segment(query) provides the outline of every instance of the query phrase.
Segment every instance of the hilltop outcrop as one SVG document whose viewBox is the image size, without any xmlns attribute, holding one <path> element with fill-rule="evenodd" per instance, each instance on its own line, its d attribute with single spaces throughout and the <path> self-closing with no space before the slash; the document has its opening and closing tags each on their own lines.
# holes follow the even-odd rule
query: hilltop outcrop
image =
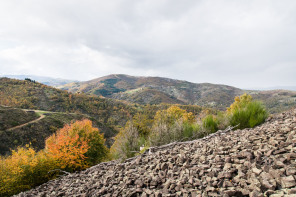
<svg viewBox="0 0 296 197">
<path fill-rule="evenodd" d="M 142 155 L 129 159 L 124 162 L 114 161 L 99 164 L 84 171 L 67 175 L 44 184 L 34 189 L 18 195 L 19 196 L 265 196 L 273 196 L 296 195 L 296 109 L 268 118 L 266 123 L 253 129 L 249 129 L 230 131 L 220 131 L 205 138 L 189 142 L 177 143 L 151 149 Z"/>
</svg>

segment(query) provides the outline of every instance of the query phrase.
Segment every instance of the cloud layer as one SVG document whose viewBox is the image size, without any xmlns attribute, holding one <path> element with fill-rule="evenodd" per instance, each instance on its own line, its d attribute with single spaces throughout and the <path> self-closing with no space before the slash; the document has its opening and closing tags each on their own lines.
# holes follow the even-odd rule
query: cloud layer
<svg viewBox="0 0 296 197">
<path fill-rule="evenodd" d="M 264 0 L 260 1 L 252 0 L 247 1 L 241 0 L 143 0 L 139 1 L 129 0 L 100 1 L 90 0 L 69 0 L 63 1 L 53 0 L 49 1 L 29 0 L 25 1 L 11 0 L 0 3 L 0 74 L 31 74 L 82 80 L 88 80 L 109 74 L 122 73 L 131 75 L 154 76 L 161 76 L 197 82 L 206 82 L 233 85 L 240 88 L 278 86 L 291 86 L 296 84 L 296 58 L 295 54 L 296 40 L 296 0 Z"/>
</svg>

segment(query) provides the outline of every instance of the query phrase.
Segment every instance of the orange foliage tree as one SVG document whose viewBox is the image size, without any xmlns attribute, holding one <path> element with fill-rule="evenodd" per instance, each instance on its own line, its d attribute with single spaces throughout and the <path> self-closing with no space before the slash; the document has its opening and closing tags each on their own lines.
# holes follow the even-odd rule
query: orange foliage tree
<svg viewBox="0 0 296 197">
<path fill-rule="evenodd" d="M 79 170 L 84 169 L 91 165 L 93 165 L 102 161 L 107 158 L 108 152 L 108 148 L 104 144 L 105 140 L 104 139 L 103 134 L 100 134 L 97 128 L 92 127 L 92 122 L 89 120 L 84 120 L 80 121 L 76 121 L 76 122 L 66 126 L 58 131 L 46 140 L 46 149 L 48 153 L 56 160 L 60 168 L 70 171 Z"/>
</svg>

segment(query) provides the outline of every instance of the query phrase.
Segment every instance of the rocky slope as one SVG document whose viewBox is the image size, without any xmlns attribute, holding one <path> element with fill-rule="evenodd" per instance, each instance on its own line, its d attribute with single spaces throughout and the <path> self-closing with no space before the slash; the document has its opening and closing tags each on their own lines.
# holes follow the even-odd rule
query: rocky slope
<svg viewBox="0 0 296 197">
<path fill-rule="evenodd" d="M 280 90 L 261 91 L 253 90 L 245 90 L 225 85 L 205 83 L 193 83 L 186 81 L 172 79 L 160 77 L 140 77 L 118 74 L 116 75 L 110 75 L 91 80 L 90 81 L 70 83 L 59 87 L 61 89 L 76 93 L 79 92 L 83 92 L 90 95 L 95 95 L 127 101 L 132 103 L 145 104 L 158 104 L 162 103 L 185 104 L 214 107 L 224 111 L 233 101 L 234 97 L 247 93 L 252 95 L 256 99 L 263 101 L 263 102 L 271 113 L 284 111 L 296 105 L 296 91 Z"/>
<path fill-rule="evenodd" d="M 18 196 L 254 196 L 282 196 L 287 195 L 292 196 L 296 194 L 296 109 L 275 116 L 262 125 L 252 129 L 229 131 L 220 131 L 205 138 L 185 143 L 176 143 L 151 149 L 144 154 L 128 160 L 122 163 L 115 161 L 100 164 L 82 172 L 71 174 L 49 182 L 27 192 L 19 194 Z"/>
</svg>

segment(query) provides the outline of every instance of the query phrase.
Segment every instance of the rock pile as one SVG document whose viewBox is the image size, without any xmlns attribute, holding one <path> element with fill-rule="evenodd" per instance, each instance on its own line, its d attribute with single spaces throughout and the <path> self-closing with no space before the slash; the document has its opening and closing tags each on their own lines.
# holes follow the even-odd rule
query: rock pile
<svg viewBox="0 0 296 197">
<path fill-rule="evenodd" d="M 21 197 L 26 196 L 158 196 L 251 196 L 256 197 L 271 196 L 275 197 L 286 196 L 296 196 L 296 109 L 278 115 L 269 119 L 266 123 L 253 129 L 238 130 L 225 132 L 221 131 L 202 139 L 184 143 L 176 143 L 162 147 L 156 148 L 144 154 L 121 163 L 117 160 L 97 165 L 82 172 L 71 174 L 44 184 L 34 189 L 17 195 Z"/>
</svg>

